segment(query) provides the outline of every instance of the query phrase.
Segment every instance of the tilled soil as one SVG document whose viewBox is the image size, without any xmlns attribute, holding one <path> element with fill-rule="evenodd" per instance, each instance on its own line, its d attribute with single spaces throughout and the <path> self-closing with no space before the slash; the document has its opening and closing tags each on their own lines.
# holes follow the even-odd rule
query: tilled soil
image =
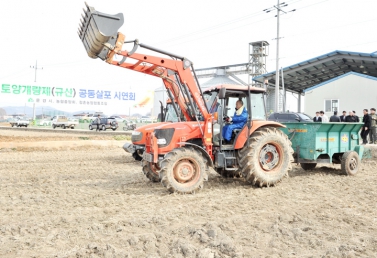
<svg viewBox="0 0 377 258">
<path fill-rule="evenodd" d="M 365 163 L 359 173 L 354 178 L 342 175 L 338 166 L 329 166 L 306 171 L 295 165 L 289 177 L 276 186 L 268 188 L 255 188 L 247 184 L 241 179 L 226 179 L 212 173 L 201 192 L 191 195 L 170 194 L 158 183 L 152 183 L 142 174 L 140 165 L 120 147 L 89 147 L 75 149 L 27 152 L 10 150 L 6 152 L 0 152 L 0 257 L 216 257 L 377 257 L 377 217 L 376 162 Z"/>
<path fill-rule="evenodd" d="M 100 135 L 95 135 L 87 134 L 89 135 L 77 134 L 67 134 L 63 132 L 59 133 L 60 132 L 43 132 L 23 131 L 15 129 L 17 130 L 0 130 L 0 142 L 25 142 L 48 141 L 57 141 L 80 140 L 109 140 L 114 139 L 113 135 L 106 134 Z"/>
</svg>

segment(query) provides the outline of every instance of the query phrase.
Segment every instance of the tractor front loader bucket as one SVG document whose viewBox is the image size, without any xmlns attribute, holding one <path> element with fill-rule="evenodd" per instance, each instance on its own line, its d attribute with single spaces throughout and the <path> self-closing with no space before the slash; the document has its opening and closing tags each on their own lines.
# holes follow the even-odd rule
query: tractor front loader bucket
<svg viewBox="0 0 377 258">
<path fill-rule="evenodd" d="M 82 17 L 78 33 L 80 38 L 83 43 L 89 57 L 94 58 L 98 57 L 103 60 L 106 60 L 109 52 L 109 46 L 113 46 L 116 42 L 119 28 L 123 25 L 124 21 L 123 14 L 121 13 L 115 15 L 111 15 L 103 13 L 97 11 L 92 7 L 90 7 L 85 1 L 86 8 Z"/>
</svg>

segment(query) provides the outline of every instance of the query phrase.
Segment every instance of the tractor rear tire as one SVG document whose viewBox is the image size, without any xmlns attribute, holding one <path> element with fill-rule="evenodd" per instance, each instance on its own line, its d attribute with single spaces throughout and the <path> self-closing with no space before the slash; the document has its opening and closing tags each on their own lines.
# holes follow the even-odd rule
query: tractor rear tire
<svg viewBox="0 0 377 258">
<path fill-rule="evenodd" d="M 240 161 L 239 162 L 241 168 L 242 174 L 246 181 L 260 187 L 267 186 L 267 187 L 275 185 L 282 180 L 284 176 L 288 176 L 288 172 L 292 169 L 293 155 L 293 150 L 291 146 L 291 143 L 286 135 L 281 131 L 273 127 L 263 127 L 256 130 L 250 137 L 250 146 L 245 145 L 239 152 Z"/>
<path fill-rule="evenodd" d="M 160 179 L 158 171 L 159 170 L 157 166 L 156 168 L 156 165 L 145 160 L 144 159 L 142 163 L 143 167 L 142 169 L 144 174 L 151 182 L 160 182 Z"/>
<path fill-rule="evenodd" d="M 341 164 L 341 169 L 345 174 L 349 176 L 353 176 L 357 174 L 359 167 L 360 163 L 360 159 L 358 155 L 355 151 L 347 151 L 342 155 Z"/>
<path fill-rule="evenodd" d="M 300 163 L 301 167 L 305 170 L 311 170 L 315 168 L 317 164 L 318 163 Z"/>
<path fill-rule="evenodd" d="M 201 153 L 190 147 L 183 147 L 181 148 L 177 148 L 168 153 L 165 157 L 161 162 L 161 169 L 159 173 L 162 185 L 167 188 L 169 192 L 174 192 L 183 194 L 190 193 L 195 193 L 203 188 L 204 181 L 208 181 L 208 174 L 209 168 L 207 162 L 203 157 Z"/>
</svg>

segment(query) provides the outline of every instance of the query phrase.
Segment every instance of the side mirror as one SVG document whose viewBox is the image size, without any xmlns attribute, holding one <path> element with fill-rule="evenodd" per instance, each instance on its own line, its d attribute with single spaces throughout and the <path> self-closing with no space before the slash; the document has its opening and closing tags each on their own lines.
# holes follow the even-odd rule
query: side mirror
<svg viewBox="0 0 377 258">
<path fill-rule="evenodd" d="M 226 88 L 220 88 L 219 94 L 218 98 L 219 96 L 219 99 L 225 99 L 226 92 Z"/>
<path fill-rule="evenodd" d="M 217 121 L 220 125 L 223 121 L 223 109 L 221 105 L 219 105 L 217 111 Z"/>
<path fill-rule="evenodd" d="M 300 118 L 296 117 L 295 120 L 300 121 Z"/>
</svg>

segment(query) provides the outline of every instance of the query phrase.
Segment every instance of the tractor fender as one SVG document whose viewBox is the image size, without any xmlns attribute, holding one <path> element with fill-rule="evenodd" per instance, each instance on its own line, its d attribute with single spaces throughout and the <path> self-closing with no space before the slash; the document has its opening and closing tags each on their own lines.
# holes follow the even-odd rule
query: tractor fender
<svg viewBox="0 0 377 258">
<path fill-rule="evenodd" d="M 252 126 L 250 130 L 250 135 L 254 133 L 257 129 L 268 126 L 269 127 L 275 127 L 277 128 L 282 127 L 286 127 L 286 126 L 277 122 L 271 121 L 267 121 L 262 120 L 258 121 L 254 121 L 252 122 Z M 241 132 L 239 132 L 235 139 L 234 144 L 234 149 L 239 149 L 243 148 L 247 140 L 248 136 L 247 137 L 248 129 L 247 125 L 246 125 L 242 128 Z"/>
<path fill-rule="evenodd" d="M 207 161 L 208 166 L 213 168 L 214 166 L 213 162 L 210 156 L 206 151 L 205 149 L 204 149 L 200 146 L 192 143 L 184 142 L 178 142 L 177 144 L 182 146 L 183 145 L 187 145 L 191 146 L 195 149 L 199 151 Z"/>
</svg>

